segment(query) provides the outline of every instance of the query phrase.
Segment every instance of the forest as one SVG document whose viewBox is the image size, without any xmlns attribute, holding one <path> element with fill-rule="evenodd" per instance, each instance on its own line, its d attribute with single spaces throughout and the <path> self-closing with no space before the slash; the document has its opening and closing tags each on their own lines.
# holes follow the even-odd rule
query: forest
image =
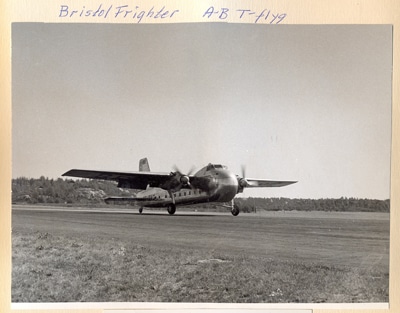
<svg viewBox="0 0 400 313">
<path fill-rule="evenodd" d="M 43 176 L 38 179 L 21 177 L 12 180 L 12 204 L 39 204 L 93 206 L 105 205 L 104 200 L 107 196 L 135 196 L 135 191 L 133 190 L 118 188 L 115 182 L 108 181 L 81 179 L 76 180 L 59 178 L 57 179 L 50 179 Z M 279 198 L 257 198 L 251 197 L 247 198 L 237 197 L 234 202 L 242 212 L 253 212 L 261 210 L 276 211 L 289 211 L 293 210 L 302 211 L 327 211 L 360 212 L 384 212 L 388 213 L 390 209 L 390 200 L 364 199 L 343 197 L 338 199 L 301 199 Z M 199 206 L 208 209 L 212 209 L 216 207 L 215 205 L 206 203 Z"/>
</svg>

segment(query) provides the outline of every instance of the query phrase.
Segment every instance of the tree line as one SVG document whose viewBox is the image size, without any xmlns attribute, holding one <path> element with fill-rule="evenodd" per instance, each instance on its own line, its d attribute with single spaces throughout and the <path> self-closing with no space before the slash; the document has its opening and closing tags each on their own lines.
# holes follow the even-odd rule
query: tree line
<svg viewBox="0 0 400 313">
<path fill-rule="evenodd" d="M 236 198 L 235 202 L 243 212 L 253 212 L 257 210 L 282 211 L 290 211 L 294 210 L 301 211 L 338 211 L 345 212 L 343 211 L 352 212 L 383 212 L 388 213 L 390 209 L 390 200 L 363 199 L 355 198 L 347 198 L 343 197 L 338 199 L 332 199 L 328 198 L 322 199 L 301 199 L 279 198 Z"/>
<path fill-rule="evenodd" d="M 42 203 L 57 204 L 77 204 L 104 203 L 103 199 L 108 195 L 123 196 L 131 196 L 132 192 L 118 188 L 116 183 L 105 181 L 82 179 L 75 180 L 58 178 L 59 179 L 48 179 L 43 176 L 38 179 L 28 178 L 23 177 L 12 179 L 12 203 L 28 203 L 33 204 Z"/>
<path fill-rule="evenodd" d="M 12 180 L 12 202 L 16 204 L 62 204 L 72 205 L 76 204 L 83 205 L 104 204 L 104 199 L 108 196 L 134 196 L 134 191 L 132 190 L 118 188 L 116 182 L 108 181 L 81 179 L 76 180 L 59 178 L 57 179 L 50 179 L 43 176 L 38 179 L 20 177 Z M 343 211 L 354 212 L 358 211 L 365 212 L 389 212 L 390 206 L 390 200 L 347 198 L 343 197 L 338 199 L 301 199 L 279 198 L 236 198 L 235 203 L 242 212 L 253 212 L 258 210 L 279 211 L 285 210 L 288 211 L 294 210 L 303 211 Z M 211 208 L 215 205 L 209 204 L 204 204 L 203 207 Z"/>
</svg>

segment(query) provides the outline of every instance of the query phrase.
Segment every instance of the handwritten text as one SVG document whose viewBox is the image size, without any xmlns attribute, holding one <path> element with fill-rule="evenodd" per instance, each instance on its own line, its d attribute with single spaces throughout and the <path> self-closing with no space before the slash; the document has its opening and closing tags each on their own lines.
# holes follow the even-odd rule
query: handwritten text
<svg viewBox="0 0 400 313">
<path fill-rule="evenodd" d="M 204 13 L 202 17 L 208 19 L 212 17 L 216 17 L 220 20 L 224 20 L 231 16 L 231 15 L 236 18 L 241 19 L 249 18 L 255 23 L 261 23 L 278 24 L 284 20 L 288 16 L 284 13 L 280 13 L 272 12 L 271 10 L 265 9 L 261 11 L 255 11 L 248 9 L 243 9 L 231 10 L 228 8 L 215 8 L 211 5 Z"/>
<path fill-rule="evenodd" d="M 78 9 L 76 8 L 71 8 L 67 5 L 61 5 L 59 13 L 60 18 L 74 18 L 78 17 L 111 19 L 110 18 L 122 20 L 122 19 L 127 20 L 129 19 L 137 23 L 141 23 L 143 19 L 170 19 L 179 13 L 179 10 L 170 10 L 165 7 L 166 6 L 155 8 L 154 5 L 151 9 L 145 10 L 140 9 L 139 6 L 122 5 L 118 6 L 112 5 L 103 6 L 103 4 L 101 4 L 94 9 L 92 8 L 87 8 L 84 6 Z"/>
</svg>

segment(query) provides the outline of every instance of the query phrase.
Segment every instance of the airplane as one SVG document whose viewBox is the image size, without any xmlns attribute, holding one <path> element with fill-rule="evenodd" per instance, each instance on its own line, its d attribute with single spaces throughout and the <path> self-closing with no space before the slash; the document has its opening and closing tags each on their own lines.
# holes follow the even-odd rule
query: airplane
<svg viewBox="0 0 400 313">
<path fill-rule="evenodd" d="M 238 207 L 234 205 L 234 199 L 236 195 L 244 191 L 245 188 L 264 187 L 280 187 L 296 183 L 298 181 L 279 181 L 245 178 L 245 171 L 242 167 L 242 177 L 236 175 L 223 165 L 210 163 L 198 171 L 193 176 L 191 173 L 183 174 L 176 168 L 175 171 L 169 173 L 163 172 L 151 172 L 147 158 L 144 158 L 139 161 L 139 172 L 126 172 L 104 171 L 72 169 L 61 175 L 65 176 L 116 181 L 119 188 L 136 189 L 141 190 L 133 197 L 109 197 L 103 200 L 107 203 L 114 201 L 129 201 L 140 205 L 139 213 L 142 213 L 144 207 L 166 207 L 169 214 L 172 215 L 176 212 L 176 205 L 189 205 L 212 202 L 215 203 L 231 203 L 229 207 L 233 216 L 237 216 L 240 211 Z"/>
</svg>

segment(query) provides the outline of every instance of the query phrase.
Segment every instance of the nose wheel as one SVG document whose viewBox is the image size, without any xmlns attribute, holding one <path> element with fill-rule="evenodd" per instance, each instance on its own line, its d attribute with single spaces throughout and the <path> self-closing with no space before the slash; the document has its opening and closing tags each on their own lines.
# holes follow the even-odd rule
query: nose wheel
<svg viewBox="0 0 400 313">
<path fill-rule="evenodd" d="M 240 212 L 238 208 L 233 208 L 231 211 L 232 215 L 235 216 L 239 215 Z"/>
<path fill-rule="evenodd" d="M 143 211 L 143 207 L 140 207 L 139 210 L 139 212 L 141 215 Z"/>
<path fill-rule="evenodd" d="M 231 212 L 233 216 L 235 216 L 239 215 L 240 211 L 238 206 L 234 204 L 234 202 L 232 199 L 231 206 Z"/>
</svg>

